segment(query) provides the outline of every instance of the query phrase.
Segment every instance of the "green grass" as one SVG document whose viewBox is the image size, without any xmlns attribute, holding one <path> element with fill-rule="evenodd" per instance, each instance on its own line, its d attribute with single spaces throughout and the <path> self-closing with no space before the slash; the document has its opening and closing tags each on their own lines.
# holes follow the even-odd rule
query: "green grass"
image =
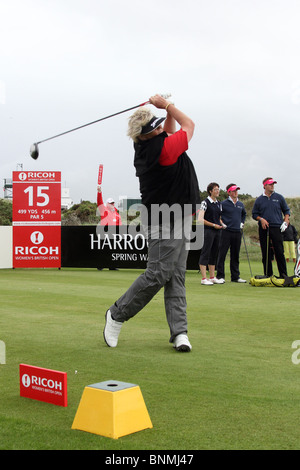
<svg viewBox="0 0 300 470">
<path fill-rule="evenodd" d="M 112 350 L 104 344 L 102 335 L 105 311 L 141 272 L 132 270 L 98 271 L 94 269 L 63 269 L 59 270 L 0 270 L 0 339 L 6 343 L 7 364 L 0 366 L 0 449 L 30 449 L 175 450 L 222 449 L 298 449 L 300 441 L 300 395 L 299 382 L 300 366 L 292 363 L 292 341 L 300 339 L 299 322 L 299 288 L 259 288 L 231 283 L 209 287 L 200 285 L 200 275 L 195 271 L 188 271 L 186 279 L 188 302 L 189 335 L 193 348 L 192 353 L 177 353 L 168 342 L 169 334 L 164 312 L 162 290 L 142 312 L 123 326 L 118 347 Z M 139 384 L 154 427 L 116 440 L 70 429 L 85 386 L 107 380 L 117 380 Z M 19 366 L 20 362 L 63 371 L 68 373 L 68 407 L 64 408 L 19 397 Z M 249 267 L 247 260 L 241 262 L 241 275 L 249 280 Z M 261 262 L 252 261 L 253 274 L 261 274 Z"/>
</svg>

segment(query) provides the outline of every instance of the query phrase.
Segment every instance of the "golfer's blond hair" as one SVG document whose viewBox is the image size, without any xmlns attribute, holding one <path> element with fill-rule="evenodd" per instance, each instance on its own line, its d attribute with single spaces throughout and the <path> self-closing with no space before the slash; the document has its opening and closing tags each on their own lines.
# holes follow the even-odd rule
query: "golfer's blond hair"
<svg viewBox="0 0 300 470">
<path fill-rule="evenodd" d="M 142 127 L 146 125 L 154 116 L 155 115 L 151 112 L 150 108 L 144 107 L 140 107 L 142 108 L 139 108 L 131 115 L 129 119 L 127 135 L 135 142 L 138 142 L 138 136 L 141 135 L 142 129 Z"/>
</svg>

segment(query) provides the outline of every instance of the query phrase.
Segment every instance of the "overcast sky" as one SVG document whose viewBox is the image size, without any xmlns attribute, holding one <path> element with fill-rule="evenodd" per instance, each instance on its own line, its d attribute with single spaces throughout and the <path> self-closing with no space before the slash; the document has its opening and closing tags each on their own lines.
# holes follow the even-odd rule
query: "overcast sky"
<svg viewBox="0 0 300 470">
<path fill-rule="evenodd" d="M 0 0 L 0 172 L 1 184 L 22 162 L 24 170 L 61 170 L 63 186 L 69 187 L 74 203 L 84 199 L 96 201 L 98 163 L 104 163 L 103 186 L 104 199 L 112 197 L 118 200 L 120 195 L 139 198 L 139 187 L 133 165 L 133 146 L 126 134 L 129 112 L 39 145 L 41 154 L 36 162 L 30 158 L 29 149 L 32 143 L 141 103 L 156 93 L 171 93 L 176 106 L 190 116 L 197 126 L 188 153 L 194 163 L 202 191 L 212 181 L 218 182 L 223 190 L 228 183 L 238 183 L 242 192 L 257 196 L 262 192 L 262 179 L 268 175 L 278 180 L 277 191 L 287 196 L 300 196 L 300 0 L 154 0 L 147 2 L 135 0 Z M 166 113 L 158 109 L 155 114 L 162 116 Z"/>
</svg>

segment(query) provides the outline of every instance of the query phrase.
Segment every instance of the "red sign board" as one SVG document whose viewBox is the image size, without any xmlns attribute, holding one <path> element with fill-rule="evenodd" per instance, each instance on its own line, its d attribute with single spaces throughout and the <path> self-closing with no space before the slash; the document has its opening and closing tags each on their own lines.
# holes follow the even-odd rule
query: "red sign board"
<svg viewBox="0 0 300 470">
<path fill-rule="evenodd" d="M 59 406 L 67 407 L 67 373 L 33 366 L 24 364 L 20 364 L 19 368 L 20 372 L 20 396 L 37 400 L 53 404 Z"/>
<path fill-rule="evenodd" d="M 61 226 L 47 226 L 43 225 L 39 226 L 34 225 L 24 226 L 19 225 L 13 227 L 13 246 L 14 268 L 29 268 L 33 267 L 38 268 L 57 268 L 61 267 Z"/>
<path fill-rule="evenodd" d="M 14 223 L 21 222 L 31 222 L 37 224 L 41 222 L 61 221 L 61 173 L 51 171 L 29 172 L 20 171 L 22 172 L 13 172 L 13 219 Z"/>
<path fill-rule="evenodd" d="M 60 240 L 61 236 L 61 173 L 54 171 L 19 171 L 13 173 L 13 268 L 48 267 L 61 267 L 61 244 Z"/>
<path fill-rule="evenodd" d="M 101 164 L 99 165 L 98 176 L 98 184 L 100 185 L 102 184 L 103 172 L 103 164 Z"/>
</svg>

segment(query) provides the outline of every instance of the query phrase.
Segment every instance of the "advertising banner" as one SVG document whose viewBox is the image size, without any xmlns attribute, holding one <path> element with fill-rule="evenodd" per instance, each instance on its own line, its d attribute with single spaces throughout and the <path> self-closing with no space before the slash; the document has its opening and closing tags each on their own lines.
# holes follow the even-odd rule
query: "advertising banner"
<svg viewBox="0 0 300 470">
<path fill-rule="evenodd" d="M 45 225 L 35 226 L 28 225 L 24 226 L 18 225 L 13 228 L 14 256 L 14 268 L 28 268 L 32 267 L 39 268 L 48 268 L 61 267 L 61 226 L 49 226 Z"/>
<path fill-rule="evenodd" d="M 145 269 L 147 264 L 148 256 L 148 247 L 147 240 L 142 231 L 130 230 L 130 227 L 124 225 L 115 227 L 114 233 L 108 233 L 102 226 L 100 231 L 98 226 L 62 226 L 62 267 L 98 268 Z M 199 262 L 200 250 L 189 250 L 187 262 L 187 269 L 194 270 L 199 270 Z"/>
<path fill-rule="evenodd" d="M 54 370 L 37 367 L 25 364 L 19 364 L 20 380 L 20 396 L 45 402 L 60 406 L 67 407 L 67 373 Z"/>
<path fill-rule="evenodd" d="M 42 268 L 53 267 L 60 267 L 61 261 L 61 172 L 53 171 L 19 171 L 13 173 L 13 268 L 31 268 L 38 267 Z"/>
</svg>

